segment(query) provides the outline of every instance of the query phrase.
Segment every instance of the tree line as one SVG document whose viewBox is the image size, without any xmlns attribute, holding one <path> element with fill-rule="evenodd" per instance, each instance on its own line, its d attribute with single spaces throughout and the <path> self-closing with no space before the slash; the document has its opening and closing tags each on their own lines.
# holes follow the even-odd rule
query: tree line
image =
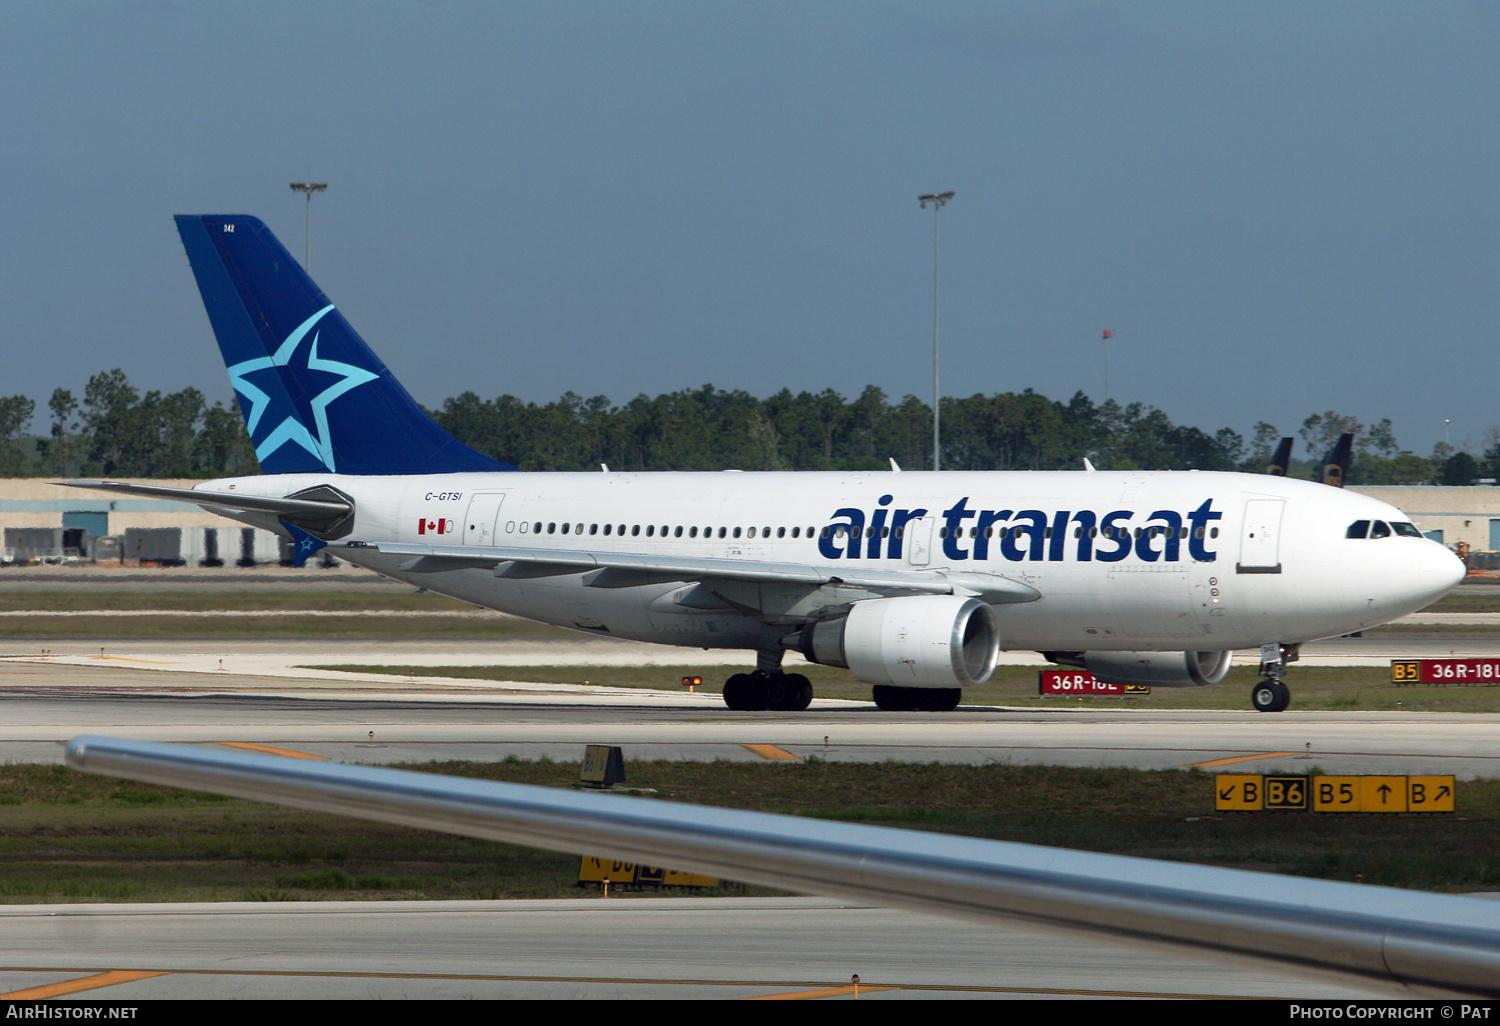
<svg viewBox="0 0 1500 1026">
<path fill-rule="evenodd" d="M 614 404 L 604 395 L 586 399 L 571 392 L 541 405 L 504 395 L 488 400 L 469 390 L 428 412 L 449 432 L 480 452 L 530 471 L 589 471 L 603 464 L 620 471 L 709 470 L 884 470 L 893 458 L 904 470 L 931 468 L 932 408 L 911 394 L 895 401 L 873 385 L 851 400 L 833 390 L 794 393 L 787 388 L 767 398 L 705 386 Z M 26 396 L 0 397 L 0 476 L 82 476 L 200 478 L 257 474 L 258 464 L 236 404 L 209 401 L 194 387 L 173 393 L 139 390 L 116 368 L 90 377 L 81 399 L 59 387 L 47 402 L 49 430 L 35 433 L 36 403 Z M 1063 403 L 1030 390 L 942 399 L 942 465 L 949 470 L 1078 470 L 1086 457 L 1097 469 L 1264 471 L 1282 434 L 1273 424 L 1257 422 L 1249 439 L 1227 427 L 1212 432 L 1173 422 L 1163 411 L 1140 403 L 1095 402 L 1080 391 Z M 1305 459 L 1293 461 L 1292 475 L 1315 478 L 1341 432 L 1355 434 L 1355 455 L 1346 479 L 1349 484 L 1471 484 L 1475 479 L 1500 477 L 1500 429 L 1492 428 L 1479 455 L 1440 442 L 1428 457 L 1400 448 L 1389 418 L 1368 427 L 1351 416 L 1329 411 L 1308 416 L 1299 429 Z"/>
</svg>

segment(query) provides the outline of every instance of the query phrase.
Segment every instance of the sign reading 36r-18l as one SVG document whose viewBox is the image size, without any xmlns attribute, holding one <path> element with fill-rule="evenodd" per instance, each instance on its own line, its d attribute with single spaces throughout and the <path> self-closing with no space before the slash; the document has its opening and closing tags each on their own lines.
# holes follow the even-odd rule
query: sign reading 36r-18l
<svg viewBox="0 0 1500 1026">
<path fill-rule="evenodd" d="M 1392 660 L 1392 682 L 1399 685 L 1425 684 L 1474 685 L 1500 686 L 1500 659 L 1490 658 L 1441 658 L 1437 659 L 1406 659 Z"/>
</svg>

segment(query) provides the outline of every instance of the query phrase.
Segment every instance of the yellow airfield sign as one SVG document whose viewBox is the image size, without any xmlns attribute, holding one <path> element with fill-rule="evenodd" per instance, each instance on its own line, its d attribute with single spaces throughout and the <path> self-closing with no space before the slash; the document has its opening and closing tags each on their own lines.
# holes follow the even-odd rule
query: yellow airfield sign
<svg viewBox="0 0 1500 1026">
<path fill-rule="evenodd" d="M 696 887 L 713 887 L 721 883 L 718 879 L 699 875 L 630 863 L 584 856 L 580 870 L 579 881 L 601 883 L 607 878 L 611 885 L 637 884 L 642 885 Z"/>
<path fill-rule="evenodd" d="M 1352 776 L 1265 776 L 1222 774 L 1215 777 L 1215 811 L 1310 811 L 1322 813 L 1450 813 L 1455 811 L 1456 784 L 1454 776 L 1397 776 L 1375 775 Z"/>
</svg>

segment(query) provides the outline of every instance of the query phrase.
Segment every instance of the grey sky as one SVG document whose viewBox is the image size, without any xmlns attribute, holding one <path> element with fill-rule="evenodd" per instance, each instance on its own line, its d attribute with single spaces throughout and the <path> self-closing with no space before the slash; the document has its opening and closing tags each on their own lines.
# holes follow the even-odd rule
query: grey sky
<svg viewBox="0 0 1500 1026">
<path fill-rule="evenodd" d="M 1428 451 L 1450 417 L 1455 444 L 1500 422 L 1493 398 L 1500 324 L 1500 3 L 985 3 L 29 4 L 0 6 L 0 345 L 7 356 L 0 394 L 80 391 L 89 373 L 120 365 L 140 387 L 230 395 L 170 214 L 244 212 L 265 218 L 294 252 L 302 251 L 303 202 L 286 184 L 309 176 L 332 184 L 313 204 L 313 274 L 419 400 L 431 404 L 466 389 L 546 401 L 567 390 L 626 399 L 706 383 L 765 395 L 782 388 L 931 395 L 931 215 L 918 210 L 919 191 L 957 189 L 943 216 L 944 393 L 1034 389 L 1063 400 L 1080 388 L 1102 399 L 1101 328 L 1114 328 L 1111 391 L 1208 430 L 1266 419 L 1291 434 L 1307 414 L 1332 408 L 1370 420 L 1390 416 L 1405 447 Z"/>
</svg>

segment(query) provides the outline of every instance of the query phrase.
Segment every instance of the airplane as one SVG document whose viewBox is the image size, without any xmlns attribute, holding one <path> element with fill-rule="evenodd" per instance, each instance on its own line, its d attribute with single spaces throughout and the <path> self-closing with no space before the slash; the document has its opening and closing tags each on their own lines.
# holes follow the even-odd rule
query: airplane
<svg viewBox="0 0 1500 1026">
<path fill-rule="evenodd" d="M 177 499 L 296 540 L 297 564 L 319 550 L 403 582 L 475 604 L 589 634 L 689 647 L 753 651 L 755 669 L 728 677 L 722 697 L 730 710 L 807 709 L 813 690 L 806 676 L 782 669 L 789 650 L 819 664 L 848 668 L 886 711 L 948 711 L 993 673 L 1002 649 L 1037 651 L 1058 665 L 1085 667 L 1103 681 L 1177 688 L 1222 682 L 1235 650 L 1260 649 L 1262 680 L 1251 690 L 1254 709 L 1281 712 L 1292 697 L 1283 677 L 1303 642 L 1361 631 L 1425 607 L 1463 579 L 1464 565 L 1393 505 L 1317 482 L 1241 473 L 1110 471 L 921 472 L 856 472 L 528 473 L 477 452 L 448 434 L 423 411 L 262 221 L 247 215 L 179 215 L 175 219 L 263 473 L 208 481 L 190 489 L 106 481 L 68 482 L 77 486 Z"/>
</svg>

